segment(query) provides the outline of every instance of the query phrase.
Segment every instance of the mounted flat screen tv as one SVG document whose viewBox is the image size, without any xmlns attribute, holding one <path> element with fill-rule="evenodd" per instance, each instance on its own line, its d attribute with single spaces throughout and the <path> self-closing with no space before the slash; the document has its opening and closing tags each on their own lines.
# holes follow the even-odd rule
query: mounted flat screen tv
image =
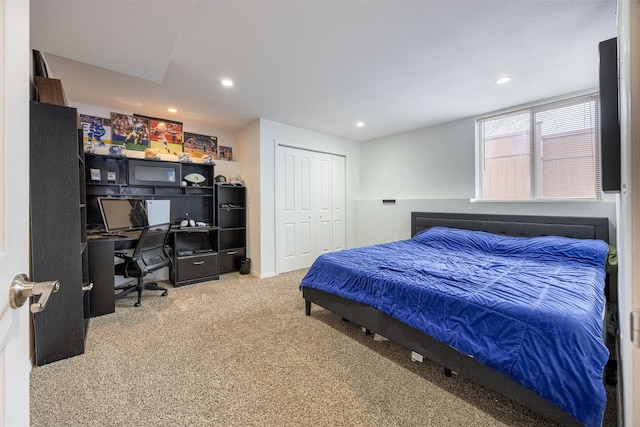
<svg viewBox="0 0 640 427">
<path fill-rule="evenodd" d="M 599 72 L 600 118 L 602 190 L 606 192 L 619 192 L 621 185 L 621 161 L 619 107 L 618 70 L 618 61 L 617 38 L 613 38 L 599 43 L 599 53 L 600 57 Z"/>
</svg>

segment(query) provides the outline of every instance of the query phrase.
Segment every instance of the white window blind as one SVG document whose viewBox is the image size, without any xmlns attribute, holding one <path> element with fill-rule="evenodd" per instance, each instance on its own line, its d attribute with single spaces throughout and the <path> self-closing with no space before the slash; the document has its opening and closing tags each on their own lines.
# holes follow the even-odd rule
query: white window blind
<svg viewBox="0 0 640 427">
<path fill-rule="evenodd" d="M 476 198 L 482 200 L 584 199 L 601 200 L 600 152 L 598 96 L 594 94 L 538 106 L 477 120 L 478 132 L 477 148 L 479 152 L 479 193 Z"/>
</svg>

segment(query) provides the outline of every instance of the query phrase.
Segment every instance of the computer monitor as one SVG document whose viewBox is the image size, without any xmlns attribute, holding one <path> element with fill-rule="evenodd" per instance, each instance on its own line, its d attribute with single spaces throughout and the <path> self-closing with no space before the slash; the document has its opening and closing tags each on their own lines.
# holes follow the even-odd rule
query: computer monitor
<svg viewBox="0 0 640 427">
<path fill-rule="evenodd" d="M 106 232 L 141 229 L 148 226 L 148 222 L 147 215 L 143 199 L 133 198 L 99 197 L 98 202 Z"/>
</svg>

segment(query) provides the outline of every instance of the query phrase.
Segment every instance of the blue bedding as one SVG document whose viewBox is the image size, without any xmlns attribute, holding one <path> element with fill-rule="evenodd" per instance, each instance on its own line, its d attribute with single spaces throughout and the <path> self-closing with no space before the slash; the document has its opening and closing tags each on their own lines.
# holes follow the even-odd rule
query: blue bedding
<svg viewBox="0 0 640 427">
<path fill-rule="evenodd" d="M 474 358 L 544 397 L 587 426 L 601 426 L 606 402 L 603 373 L 609 354 L 603 338 L 605 267 L 608 245 L 601 240 L 584 240 L 553 236 L 524 238 L 440 227 L 433 227 L 406 240 L 325 254 L 318 257 L 299 286 L 314 288 L 373 307 Z"/>
</svg>

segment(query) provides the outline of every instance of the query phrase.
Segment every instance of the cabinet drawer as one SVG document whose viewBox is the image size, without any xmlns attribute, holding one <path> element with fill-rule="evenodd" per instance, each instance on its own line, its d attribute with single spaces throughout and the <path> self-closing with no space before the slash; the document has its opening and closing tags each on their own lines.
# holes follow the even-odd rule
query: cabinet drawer
<svg viewBox="0 0 640 427">
<path fill-rule="evenodd" d="M 240 260 L 245 258 L 245 247 L 241 248 L 237 248 L 224 250 L 219 252 L 220 260 L 220 273 L 235 271 L 239 270 L 240 264 Z"/>
<path fill-rule="evenodd" d="M 215 252 L 210 254 L 190 256 L 177 259 L 176 274 L 176 281 L 178 282 L 218 275 L 218 256 Z"/>
</svg>

